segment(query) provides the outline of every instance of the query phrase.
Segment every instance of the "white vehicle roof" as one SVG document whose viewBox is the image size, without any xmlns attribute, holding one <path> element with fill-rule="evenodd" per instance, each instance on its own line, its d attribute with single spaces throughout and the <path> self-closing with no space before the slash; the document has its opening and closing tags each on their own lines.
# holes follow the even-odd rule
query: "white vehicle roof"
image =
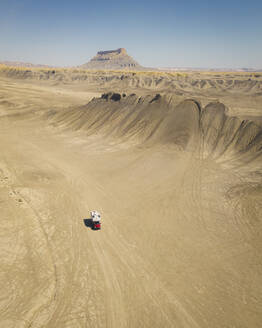
<svg viewBox="0 0 262 328">
<path fill-rule="evenodd" d="M 99 212 L 95 210 L 93 211 L 91 211 L 91 215 L 94 216 L 101 216 Z"/>
</svg>

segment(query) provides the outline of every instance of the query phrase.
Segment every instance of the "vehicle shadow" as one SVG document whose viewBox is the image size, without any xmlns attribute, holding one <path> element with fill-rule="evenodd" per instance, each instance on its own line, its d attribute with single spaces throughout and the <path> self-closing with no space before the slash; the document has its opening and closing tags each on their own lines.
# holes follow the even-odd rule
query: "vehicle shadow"
<svg viewBox="0 0 262 328">
<path fill-rule="evenodd" d="M 93 230 L 93 220 L 90 218 L 86 218 L 88 219 L 84 219 L 83 221 L 86 227 L 88 227 Z"/>
</svg>

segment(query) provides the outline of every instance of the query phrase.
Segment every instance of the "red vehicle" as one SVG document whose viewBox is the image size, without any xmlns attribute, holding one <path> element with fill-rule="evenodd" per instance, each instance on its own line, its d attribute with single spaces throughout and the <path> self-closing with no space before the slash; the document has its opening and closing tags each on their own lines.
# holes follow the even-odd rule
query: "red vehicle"
<svg viewBox="0 0 262 328">
<path fill-rule="evenodd" d="M 101 223 L 99 222 L 93 221 L 93 225 L 92 229 L 95 230 L 100 230 L 101 228 Z"/>
<path fill-rule="evenodd" d="M 91 211 L 92 225 L 92 229 L 95 230 L 100 230 L 101 228 L 101 222 L 100 224 L 101 217 L 100 213 L 96 211 Z"/>
</svg>

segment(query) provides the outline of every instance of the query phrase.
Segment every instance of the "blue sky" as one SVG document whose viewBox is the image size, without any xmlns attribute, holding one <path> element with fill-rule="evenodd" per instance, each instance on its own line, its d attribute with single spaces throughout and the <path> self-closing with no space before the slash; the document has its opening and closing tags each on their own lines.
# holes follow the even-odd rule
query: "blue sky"
<svg viewBox="0 0 262 328">
<path fill-rule="evenodd" d="M 100 1 L 78 0 L 52 0 L 0 0 L 0 60 L 22 61 L 62 66 L 79 65 L 86 62 L 95 55 L 97 51 L 124 47 L 141 65 L 155 67 L 220 67 L 224 68 L 235 67 L 247 67 L 262 68 L 262 0 L 219 0 L 172 0 L 139 0 L 128 1 L 122 0 Z"/>
</svg>

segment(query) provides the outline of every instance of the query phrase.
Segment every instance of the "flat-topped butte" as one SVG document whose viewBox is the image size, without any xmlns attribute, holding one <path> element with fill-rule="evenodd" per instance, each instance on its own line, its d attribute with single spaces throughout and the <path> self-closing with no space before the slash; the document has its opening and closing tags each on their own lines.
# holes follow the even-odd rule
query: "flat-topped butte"
<svg viewBox="0 0 262 328">
<path fill-rule="evenodd" d="M 95 56 L 87 63 L 79 67 L 89 69 L 136 69 L 140 70 L 142 67 L 139 63 L 135 61 L 132 57 L 128 55 L 126 49 L 124 48 L 119 48 L 115 50 L 99 51 L 98 51 L 96 56 Z"/>
</svg>

